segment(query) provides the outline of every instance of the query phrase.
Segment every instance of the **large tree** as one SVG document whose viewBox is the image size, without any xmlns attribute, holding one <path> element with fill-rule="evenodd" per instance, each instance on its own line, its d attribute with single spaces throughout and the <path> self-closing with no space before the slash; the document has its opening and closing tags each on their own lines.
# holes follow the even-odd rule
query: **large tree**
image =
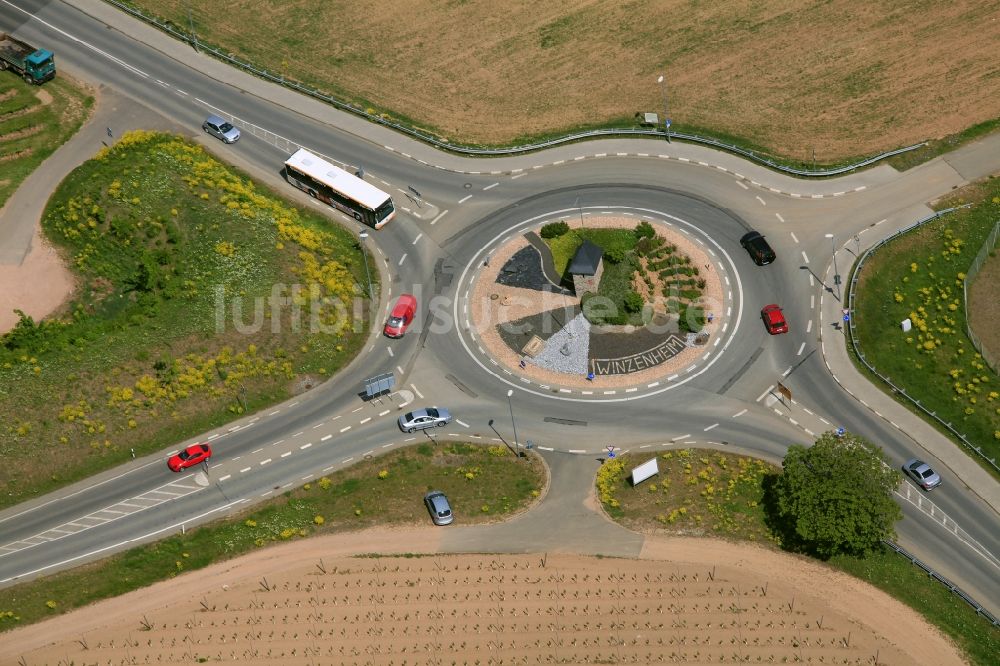
<svg viewBox="0 0 1000 666">
<path fill-rule="evenodd" d="M 778 513 L 786 528 L 786 534 L 803 549 L 825 558 L 839 553 L 864 554 L 876 548 L 882 539 L 894 537 L 894 523 L 902 517 L 900 508 L 892 496 L 900 481 L 900 473 L 887 464 L 882 450 L 862 437 L 848 433 L 839 436 L 831 431 L 820 436 L 812 446 L 792 445 L 784 458 L 783 469 L 774 486 Z"/>
</svg>

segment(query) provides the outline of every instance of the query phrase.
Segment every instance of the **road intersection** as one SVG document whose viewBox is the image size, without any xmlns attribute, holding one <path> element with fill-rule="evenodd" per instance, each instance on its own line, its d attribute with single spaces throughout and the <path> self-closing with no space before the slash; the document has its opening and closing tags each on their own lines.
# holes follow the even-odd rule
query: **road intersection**
<svg viewBox="0 0 1000 666">
<path fill-rule="evenodd" d="M 235 147 L 207 146 L 277 189 L 298 197 L 277 175 L 283 157 L 300 145 L 366 171 L 366 177 L 390 187 L 404 212 L 373 239 L 383 288 L 378 312 L 390 306 L 392 296 L 421 287 L 426 295 L 451 304 L 451 323 L 428 319 L 399 342 L 387 343 L 375 330 L 364 354 L 332 381 L 288 402 L 209 434 L 218 453 L 202 484 L 182 482 L 191 491 L 133 512 L 121 509 L 173 482 L 160 456 L 134 462 L 49 497 L 0 513 L 0 585 L 98 557 L 226 513 L 365 457 L 421 438 L 400 435 L 394 420 L 404 402 L 445 404 L 461 419 L 440 435 L 494 441 L 488 422 L 506 415 L 506 390 L 513 387 L 518 429 L 550 457 L 573 450 L 597 456 L 609 442 L 623 450 L 697 445 L 723 447 L 779 461 L 789 443 L 810 441 L 813 435 L 841 424 L 883 445 L 896 464 L 918 452 L 940 468 L 946 484 L 933 495 L 936 510 L 962 529 L 963 538 L 907 500 L 899 540 L 995 612 L 1000 611 L 1000 577 L 994 554 L 1000 552 L 1000 494 L 995 481 L 957 448 L 868 383 L 852 367 L 840 335 L 841 302 L 833 284 L 830 232 L 843 274 L 855 253 L 930 212 L 925 203 L 999 167 L 997 139 L 991 137 L 992 151 L 976 144 L 900 175 L 886 165 L 841 178 L 814 182 L 791 179 L 726 154 L 679 143 L 614 139 L 484 162 L 442 153 L 224 66 L 103 5 L 79 10 L 57 3 L 37 7 L 38 18 L 18 28 L 35 41 L 59 45 L 61 68 L 107 88 L 115 110 L 98 108 L 99 126 L 120 119 L 155 127 L 185 128 L 194 137 L 207 110 L 239 118 L 247 132 Z M 797 331 L 771 341 L 751 315 L 736 324 L 724 354 L 672 391 L 651 386 L 644 394 L 574 400 L 489 373 L 471 356 L 459 351 L 463 277 L 496 239 L 518 227 L 568 211 L 595 212 L 628 206 L 688 219 L 730 259 L 747 304 L 781 301 Z M 736 240 L 750 226 L 767 234 L 780 259 L 766 270 L 753 267 Z M 401 391 L 379 404 L 361 402 L 356 395 L 363 380 L 379 372 L 395 372 Z M 50 179 L 100 147 L 85 130 L 50 161 Z M 792 388 L 796 399 L 785 403 L 773 392 L 778 380 Z M 26 20 L 5 4 L 0 9 L 3 25 Z"/>
</svg>

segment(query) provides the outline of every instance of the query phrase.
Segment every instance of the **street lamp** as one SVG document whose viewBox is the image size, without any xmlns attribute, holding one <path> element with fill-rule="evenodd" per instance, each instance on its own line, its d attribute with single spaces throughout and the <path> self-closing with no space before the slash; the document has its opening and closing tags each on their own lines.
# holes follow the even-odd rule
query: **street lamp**
<svg viewBox="0 0 1000 666">
<path fill-rule="evenodd" d="M 365 268 L 366 270 L 366 278 L 370 301 L 370 307 L 375 308 L 373 291 L 367 259 L 367 254 L 365 241 L 368 237 L 368 233 L 362 230 L 359 234 L 360 243 L 363 254 Z"/>
<path fill-rule="evenodd" d="M 507 393 L 508 401 L 512 423 L 514 435 L 515 449 L 515 453 L 516 457 L 520 458 L 519 448 L 516 427 L 516 423 L 513 412 L 511 399 L 513 392 L 511 388 Z"/>
<path fill-rule="evenodd" d="M 837 288 L 837 299 L 841 300 L 840 289 L 840 275 L 837 267 L 836 252 L 836 248 L 834 240 L 834 235 L 831 233 L 826 233 L 825 237 L 831 239 L 831 247 L 834 272 L 834 284 Z"/>
<path fill-rule="evenodd" d="M 669 110 L 667 92 L 665 77 L 661 74 L 658 78 L 657 81 L 660 85 L 662 93 L 664 105 L 664 122 L 667 141 L 671 143 L 670 134 L 671 121 L 669 117 Z"/>
</svg>

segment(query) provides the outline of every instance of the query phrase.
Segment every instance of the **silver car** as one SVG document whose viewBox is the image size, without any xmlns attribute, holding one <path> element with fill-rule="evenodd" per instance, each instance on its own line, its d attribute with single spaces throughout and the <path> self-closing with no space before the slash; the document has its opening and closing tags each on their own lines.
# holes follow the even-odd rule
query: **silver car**
<svg viewBox="0 0 1000 666">
<path fill-rule="evenodd" d="M 210 115 L 203 124 L 203 130 L 229 144 L 235 143 L 240 137 L 240 130 L 221 117 L 214 115 Z"/>
<path fill-rule="evenodd" d="M 911 459 L 904 464 L 902 468 L 904 472 L 925 490 L 931 490 L 941 484 L 941 478 L 929 465 L 918 459 Z"/>
<path fill-rule="evenodd" d="M 437 525 L 446 525 L 452 523 L 454 518 L 450 504 L 444 493 L 440 491 L 431 491 L 425 495 L 424 501 L 431 515 L 433 522 Z"/>
<path fill-rule="evenodd" d="M 429 407 L 412 411 L 399 417 L 398 421 L 400 429 L 408 433 L 433 427 L 442 427 L 449 423 L 453 418 L 451 414 L 447 409 L 435 407 Z"/>
</svg>

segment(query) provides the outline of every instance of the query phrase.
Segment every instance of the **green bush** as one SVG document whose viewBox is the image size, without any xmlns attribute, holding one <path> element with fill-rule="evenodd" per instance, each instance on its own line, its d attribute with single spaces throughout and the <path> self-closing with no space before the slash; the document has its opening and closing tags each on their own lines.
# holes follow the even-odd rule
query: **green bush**
<svg viewBox="0 0 1000 666">
<path fill-rule="evenodd" d="M 650 239 L 654 238 L 656 234 L 654 229 L 650 223 L 642 220 L 635 228 L 634 233 L 637 239 Z"/>
<path fill-rule="evenodd" d="M 550 223 L 543 226 L 540 231 L 540 236 L 544 239 L 549 239 L 558 237 L 568 233 L 570 229 L 568 224 L 562 220 L 558 222 Z"/>
<path fill-rule="evenodd" d="M 626 258 L 626 251 L 624 248 L 616 246 L 604 251 L 603 255 L 605 259 L 612 263 L 617 264 L 621 263 Z"/>
<path fill-rule="evenodd" d="M 625 295 L 624 306 L 626 311 L 632 313 L 640 312 L 644 305 L 644 301 L 641 295 L 634 291 L 632 291 Z"/>
</svg>

